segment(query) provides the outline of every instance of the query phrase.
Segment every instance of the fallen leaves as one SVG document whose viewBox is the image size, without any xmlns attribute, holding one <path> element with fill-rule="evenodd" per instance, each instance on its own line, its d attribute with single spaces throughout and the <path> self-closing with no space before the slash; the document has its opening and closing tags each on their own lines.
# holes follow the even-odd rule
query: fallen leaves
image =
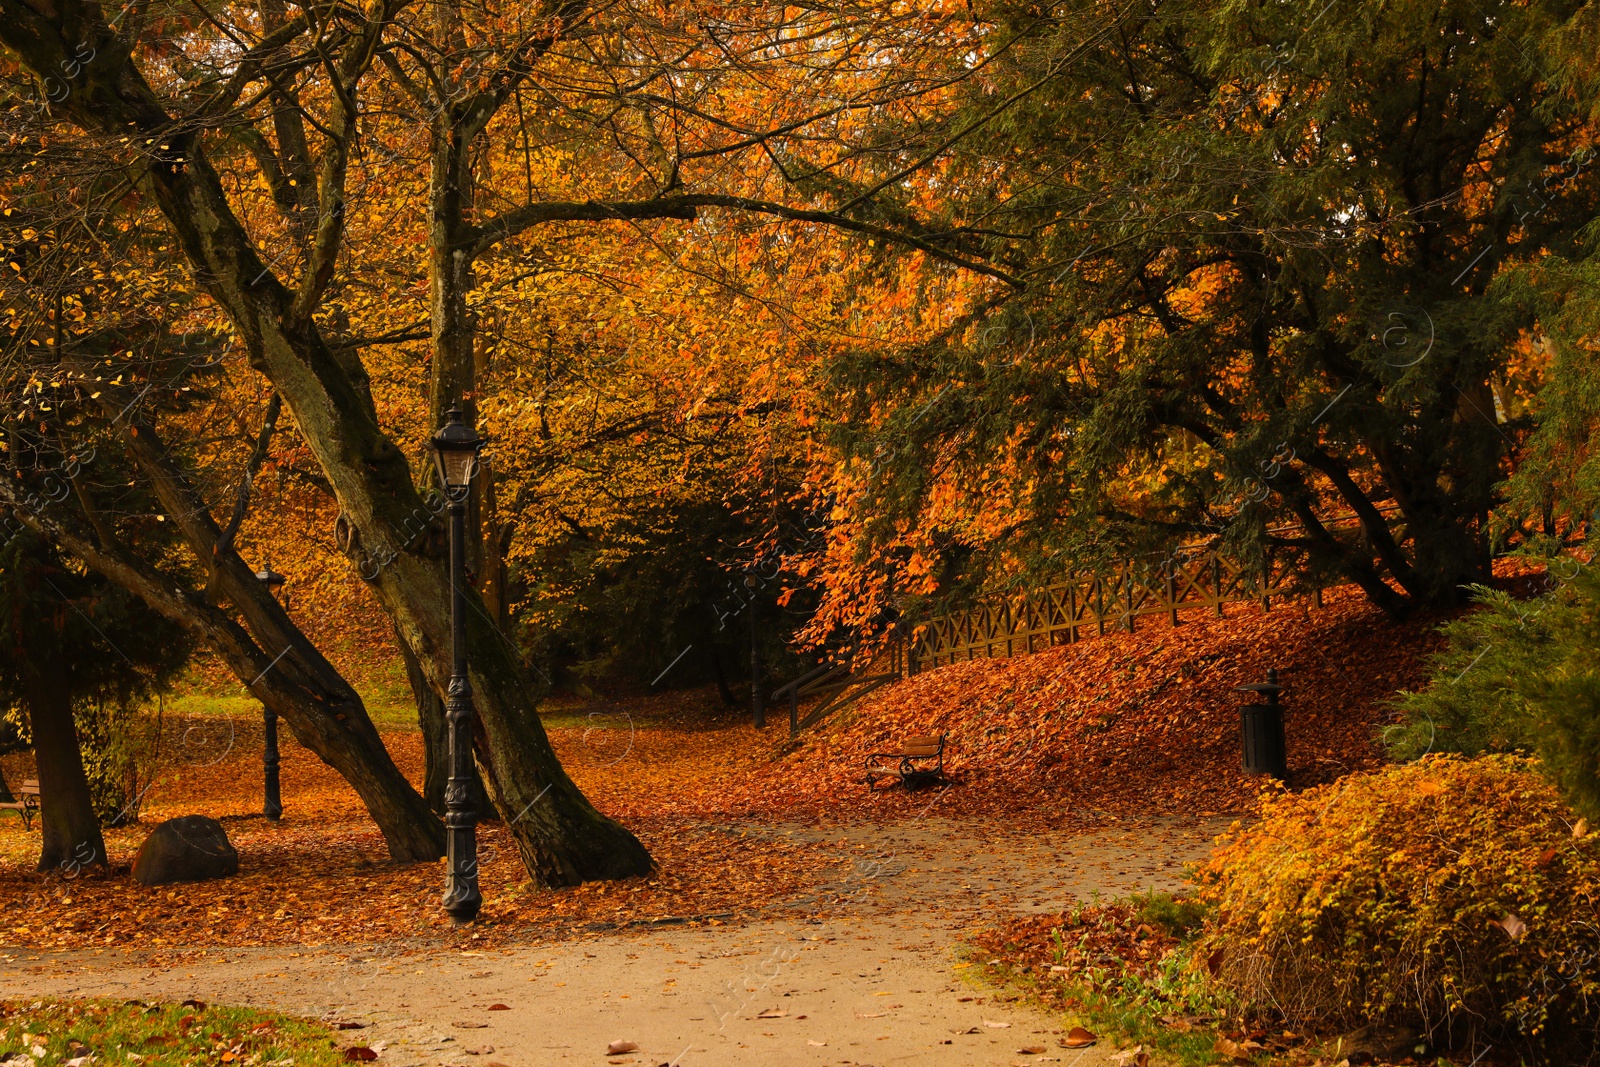
<svg viewBox="0 0 1600 1067">
<path fill-rule="evenodd" d="M 1235 684 L 1283 670 L 1291 762 L 1298 782 L 1377 762 L 1373 726 L 1388 714 L 1380 701 L 1425 674 L 1420 658 L 1437 643 L 1430 618 L 1391 624 L 1350 590 L 1338 590 L 1324 609 L 1231 607 L 1225 620 L 1189 618 L 1177 629 L 1152 624 L 1024 657 L 969 662 L 930 671 L 880 691 L 773 763 L 777 731 L 706 713 L 694 693 L 629 702 L 628 748 L 619 765 L 581 709 L 548 708 L 551 740 L 569 773 L 597 806 L 634 829 L 661 866 L 652 877 L 545 892 L 528 884 L 514 840 L 498 822 L 479 826 L 484 907 L 474 945 L 520 937 L 563 938 L 620 928 L 721 922 L 749 912 L 751 902 L 796 898 L 836 881 L 841 852 L 833 844 L 741 831 L 745 818 L 910 813 L 927 799 L 895 790 L 869 795 L 858 780 L 861 756 L 909 733 L 949 733 L 948 768 L 959 785 L 939 797 L 942 816 L 1005 812 L 1008 819 L 1084 820 L 1086 810 L 1206 813 L 1243 809 L 1261 784 L 1239 772 Z M 281 739 L 286 817 L 276 826 L 259 819 L 259 723 L 214 717 L 203 722 L 226 743 L 209 762 L 173 768 L 145 798 L 145 824 L 106 831 L 113 875 L 37 876 L 37 834 L 0 822 L 0 896 L 25 901 L 31 919 L 7 936 L 20 947 L 137 947 L 166 962 L 189 946 L 447 943 L 460 935 L 437 908 L 441 871 L 433 865 L 394 866 L 355 792 L 288 736 Z M 120 874 L 155 820 L 191 810 L 220 818 L 241 855 L 241 875 L 220 881 L 142 890 Z M 397 764 L 415 783 L 422 774 L 420 734 L 408 729 L 382 735 Z M 373 973 L 397 962 L 410 948 L 350 965 Z"/>
<path fill-rule="evenodd" d="M 1097 1035 L 1080 1026 L 1073 1026 L 1061 1043 L 1065 1048 L 1076 1049 L 1090 1047 L 1098 1041 Z"/>
<path fill-rule="evenodd" d="M 215 765 L 179 768 L 181 775 L 150 790 L 141 825 L 105 830 L 113 874 L 90 872 L 73 879 L 36 874 L 39 831 L 25 834 L 19 820 L 0 820 L 0 897 L 24 902 L 36 920 L 8 934 L 7 943 L 25 947 L 139 947 L 154 961 L 171 962 L 190 946 L 307 946 L 380 942 L 397 946 L 374 958 L 353 959 L 349 966 L 366 974 L 394 965 L 414 948 L 448 942 L 461 934 L 439 910 L 440 866 L 390 864 L 380 835 L 352 790 L 291 738 L 281 737 L 285 818 L 276 826 L 259 818 L 260 749 L 238 739 Z M 841 857 L 834 845 L 761 837 L 705 820 L 703 803 L 763 752 L 764 740 L 752 727 L 725 721 L 695 730 L 677 717 L 637 728 L 626 775 L 588 763 L 581 729 L 552 728 L 549 733 L 566 766 L 587 792 L 628 823 L 661 865 L 655 876 L 548 892 L 528 884 L 515 843 L 500 822 L 479 826 L 480 868 L 485 901 L 475 946 L 534 933 L 541 938 L 579 937 L 601 929 L 692 925 L 729 920 L 755 902 L 792 898 L 837 879 Z M 193 811 L 220 818 L 241 857 L 241 874 L 233 878 L 149 889 L 136 886 L 124 874 L 143 838 L 160 818 Z M 420 734 L 393 730 L 382 737 L 402 770 L 419 783 L 422 769 Z M 209 724 L 227 737 L 246 734 L 245 720 L 215 719 Z M 18 757 L 6 756 L 8 774 Z"/>
<path fill-rule="evenodd" d="M 345 1049 L 343 1055 L 345 1061 L 360 1062 L 373 1061 L 378 1059 L 378 1053 L 372 1048 L 365 1046 L 353 1046 Z"/>
<path fill-rule="evenodd" d="M 1252 1039 L 1237 1041 L 1224 1036 L 1219 1036 L 1214 1043 L 1213 1052 L 1238 1060 L 1247 1060 L 1253 1052 L 1264 1047 L 1262 1044 Z"/>
<path fill-rule="evenodd" d="M 1090 808 L 1125 814 L 1247 811 L 1259 791 L 1262 779 L 1242 773 L 1238 745 L 1238 684 L 1261 680 L 1270 666 L 1284 677 L 1289 760 L 1296 785 L 1310 784 L 1381 762 L 1374 728 L 1392 720 L 1389 697 L 1426 677 L 1425 655 L 1438 646 L 1437 617 L 1391 622 L 1351 587 L 1327 592 L 1323 609 L 1296 601 L 1267 613 L 1252 605 L 1230 605 L 1221 620 L 1188 613 L 1178 628 L 1144 618 L 1135 634 L 1115 632 L 1013 659 L 983 659 L 949 665 L 877 691 L 841 717 L 808 733 L 768 773 L 738 782 L 729 803 L 748 812 L 769 812 L 783 807 L 911 813 L 927 803 L 926 797 L 895 788 L 869 795 L 860 782 L 862 760 L 910 735 L 946 734 L 945 767 L 957 787 L 940 797 L 942 814 L 1070 812 Z"/>
</svg>

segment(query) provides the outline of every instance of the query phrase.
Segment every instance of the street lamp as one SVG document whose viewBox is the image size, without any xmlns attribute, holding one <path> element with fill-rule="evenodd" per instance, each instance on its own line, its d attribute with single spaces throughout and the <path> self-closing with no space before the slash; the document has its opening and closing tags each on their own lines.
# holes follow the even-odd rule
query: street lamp
<svg viewBox="0 0 1600 1067">
<path fill-rule="evenodd" d="M 264 705 L 264 748 L 263 759 L 264 793 L 263 814 L 268 820 L 277 821 L 282 813 L 279 766 L 280 761 L 277 737 L 277 713 Z M 269 566 L 255 573 L 256 578 L 264 584 L 275 598 L 286 581 L 284 576 L 274 571 Z"/>
<path fill-rule="evenodd" d="M 478 454 L 485 442 L 472 428 L 463 424 L 460 408 L 450 408 L 446 425 L 440 428 L 430 441 L 449 512 L 450 544 L 451 626 L 452 671 L 446 701 L 446 715 L 449 726 L 450 771 L 446 791 L 447 868 L 443 907 L 458 923 L 474 920 L 481 906 L 476 851 L 472 734 L 473 705 L 467 663 L 465 631 L 466 611 L 465 511 Z"/>
</svg>

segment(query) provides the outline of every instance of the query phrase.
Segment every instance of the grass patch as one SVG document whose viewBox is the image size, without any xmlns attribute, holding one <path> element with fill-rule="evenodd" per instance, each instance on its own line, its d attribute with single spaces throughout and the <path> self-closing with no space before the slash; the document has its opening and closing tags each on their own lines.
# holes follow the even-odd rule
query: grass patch
<svg viewBox="0 0 1600 1067">
<path fill-rule="evenodd" d="M 215 694 L 199 691 L 192 691 L 165 698 L 162 711 L 167 718 L 227 718 L 259 720 L 263 713 L 263 704 L 249 695 Z M 381 729 L 417 728 L 416 710 L 408 687 L 403 692 L 389 688 L 378 688 L 361 692 L 362 699 L 373 722 Z"/>
<path fill-rule="evenodd" d="M 236 1064 L 246 1067 L 330 1067 L 347 1062 L 333 1032 L 323 1025 L 283 1015 L 240 1007 L 208 1006 L 192 1001 L 179 1005 L 103 1000 L 79 1001 L 40 1000 L 36 1001 L 0 1001 L 0 1061 L 44 1063 L 137 1064 L 141 1067 L 185 1067 L 198 1063 Z"/>
<path fill-rule="evenodd" d="M 1044 1009 L 1062 1014 L 1100 1036 L 1104 1043 L 1124 1047 L 1137 1045 L 1155 1057 L 1190 1067 L 1204 1067 L 1226 1059 L 1216 1051 L 1220 1028 L 1226 1026 L 1227 1006 L 1208 990 L 1200 969 L 1192 966 L 1187 940 L 1197 932 L 1204 916 L 1203 906 L 1189 899 L 1153 892 L 1122 901 L 1081 905 L 1061 915 L 1020 916 L 974 936 L 970 958 L 978 977 L 991 984 L 1013 988 Z"/>
</svg>

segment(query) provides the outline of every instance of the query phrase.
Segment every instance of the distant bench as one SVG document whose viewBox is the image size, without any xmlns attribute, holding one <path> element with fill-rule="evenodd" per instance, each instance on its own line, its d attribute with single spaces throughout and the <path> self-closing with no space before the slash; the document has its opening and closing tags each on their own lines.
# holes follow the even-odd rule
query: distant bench
<svg viewBox="0 0 1600 1067">
<path fill-rule="evenodd" d="M 9 802 L 0 802 L 0 811 L 9 810 L 17 811 L 21 816 L 27 830 L 31 830 L 31 821 L 40 806 L 40 792 L 38 780 L 26 780 L 17 792 L 18 800 Z"/>
<path fill-rule="evenodd" d="M 945 745 L 945 735 L 909 737 L 898 751 L 873 753 L 867 757 L 866 783 L 871 791 L 879 779 L 895 779 L 908 788 L 944 781 L 942 758 Z"/>
</svg>

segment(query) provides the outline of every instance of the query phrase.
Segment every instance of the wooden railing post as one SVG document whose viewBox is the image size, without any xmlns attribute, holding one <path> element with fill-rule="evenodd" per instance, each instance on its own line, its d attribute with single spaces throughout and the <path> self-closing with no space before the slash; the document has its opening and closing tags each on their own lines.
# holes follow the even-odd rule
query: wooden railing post
<svg viewBox="0 0 1600 1067">
<path fill-rule="evenodd" d="M 1123 590 L 1124 620 L 1126 631 L 1134 634 L 1136 627 L 1134 608 L 1134 589 L 1133 566 L 1131 560 L 1125 565 L 1123 581 Z"/>
<path fill-rule="evenodd" d="M 1224 598 L 1222 586 L 1221 563 L 1220 556 L 1213 550 L 1211 559 L 1213 576 L 1214 606 L 1214 615 L 1220 619 L 1224 614 Z"/>
</svg>

